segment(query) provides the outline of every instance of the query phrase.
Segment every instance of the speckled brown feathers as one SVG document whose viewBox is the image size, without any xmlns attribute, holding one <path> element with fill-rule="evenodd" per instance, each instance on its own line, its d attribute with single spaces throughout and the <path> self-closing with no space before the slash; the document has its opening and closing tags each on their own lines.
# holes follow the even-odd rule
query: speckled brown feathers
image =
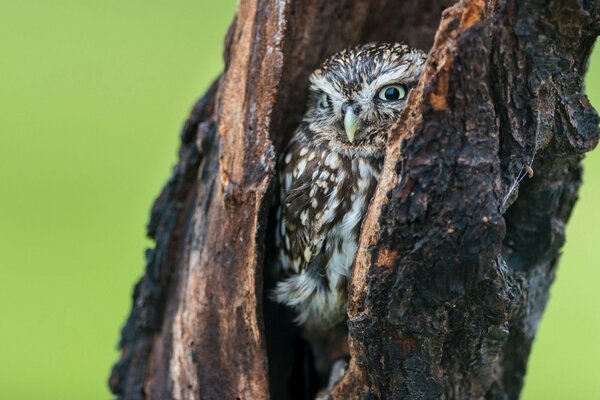
<svg viewBox="0 0 600 400">
<path fill-rule="evenodd" d="M 284 155 L 280 167 L 280 202 L 277 213 L 278 227 L 276 235 L 278 284 L 272 295 L 274 299 L 295 309 L 298 321 L 308 336 L 327 335 L 327 331 L 344 321 L 346 313 L 347 285 L 356 251 L 361 223 L 377 184 L 383 160 L 388 131 L 401 115 L 408 92 L 416 83 L 425 61 L 424 53 L 399 44 L 368 44 L 341 51 L 324 62 L 311 76 L 307 111 Z"/>
</svg>

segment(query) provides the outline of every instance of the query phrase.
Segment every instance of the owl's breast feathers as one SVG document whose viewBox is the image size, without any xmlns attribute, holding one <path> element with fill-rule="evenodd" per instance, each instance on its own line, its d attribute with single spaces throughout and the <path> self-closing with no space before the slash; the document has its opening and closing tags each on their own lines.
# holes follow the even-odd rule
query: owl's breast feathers
<svg viewBox="0 0 600 400">
<path fill-rule="evenodd" d="M 347 285 L 356 251 L 361 223 L 380 174 L 383 157 L 354 157 L 336 152 L 332 147 L 322 142 L 318 145 L 310 142 L 300 131 L 290 145 L 283 161 L 283 170 L 280 176 L 281 190 L 277 219 L 276 245 L 280 280 L 273 294 L 275 300 L 293 307 L 297 314 L 296 321 L 311 329 L 324 330 L 344 320 L 347 300 Z"/>
</svg>

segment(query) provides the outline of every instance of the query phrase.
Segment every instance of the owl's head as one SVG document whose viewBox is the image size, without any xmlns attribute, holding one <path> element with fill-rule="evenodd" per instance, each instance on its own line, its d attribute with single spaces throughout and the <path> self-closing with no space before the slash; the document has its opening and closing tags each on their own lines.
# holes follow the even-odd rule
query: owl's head
<svg viewBox="0 0 600 400">
<path fill-rule="evenodd" d="M 354 153 L 358 151 L 364 153 L 383 152 L 389 130 L 398 119 L 405 106 L 409 90 L 415 86 L 423 69 L 426 58 L 425 53 L 402 44 L 370 43 L 365 45 L 346 49 L 330 57 L 311 75 L 310 80 L 308 111 L 304 120 L 308 124 L 316 139 L 328 141 L 339 149 Z"/>
</svg>

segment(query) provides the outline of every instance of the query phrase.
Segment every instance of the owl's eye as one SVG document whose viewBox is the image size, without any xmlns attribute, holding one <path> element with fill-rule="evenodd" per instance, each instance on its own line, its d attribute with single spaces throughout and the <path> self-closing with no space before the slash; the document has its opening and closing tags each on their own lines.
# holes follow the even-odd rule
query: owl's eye
<svg viewBox="0 0 600 400">
<path fill-rule="evenodd" d="M 378 95 L 379 98 L 384 101 L 394 101 L 403 99 L 406 97 L 407 91 L 406 87 L 404 85 L 396 84 L 395 85 L 391 85 L 383 87 L 380 91 Z"/>
<path fill-rule="evenodd" d="M 319 106 L 324 109 L 325 109 L 329 108 L 330 104 L 329 98 L 327 94 L 323 93 L 322 93 L 319 100 Z"/>
</svg>

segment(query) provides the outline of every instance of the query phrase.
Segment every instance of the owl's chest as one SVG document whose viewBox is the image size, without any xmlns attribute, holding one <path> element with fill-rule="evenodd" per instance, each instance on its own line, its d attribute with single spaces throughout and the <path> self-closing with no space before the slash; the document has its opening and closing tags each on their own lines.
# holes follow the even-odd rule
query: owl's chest
<svg viewBox="0 0 600 400">
<path fill-rule="evenodd" d="M 335 284 L 343 277 L 349 276 L 351 266 L 356 250 L 361 223 L 378 180 L 382 162 L 381 158 L 357 157 L 349 157 L 325 150 L 313 149 L 301 149 L 287 156 L 285 172 L 282 178 L 284 225 L 283 229 L 289 241 L 289 250 L 294 266 L 300 267 L 296 272 L 303 270 L 329 278 L 330 283 Z"/>
</svg>

